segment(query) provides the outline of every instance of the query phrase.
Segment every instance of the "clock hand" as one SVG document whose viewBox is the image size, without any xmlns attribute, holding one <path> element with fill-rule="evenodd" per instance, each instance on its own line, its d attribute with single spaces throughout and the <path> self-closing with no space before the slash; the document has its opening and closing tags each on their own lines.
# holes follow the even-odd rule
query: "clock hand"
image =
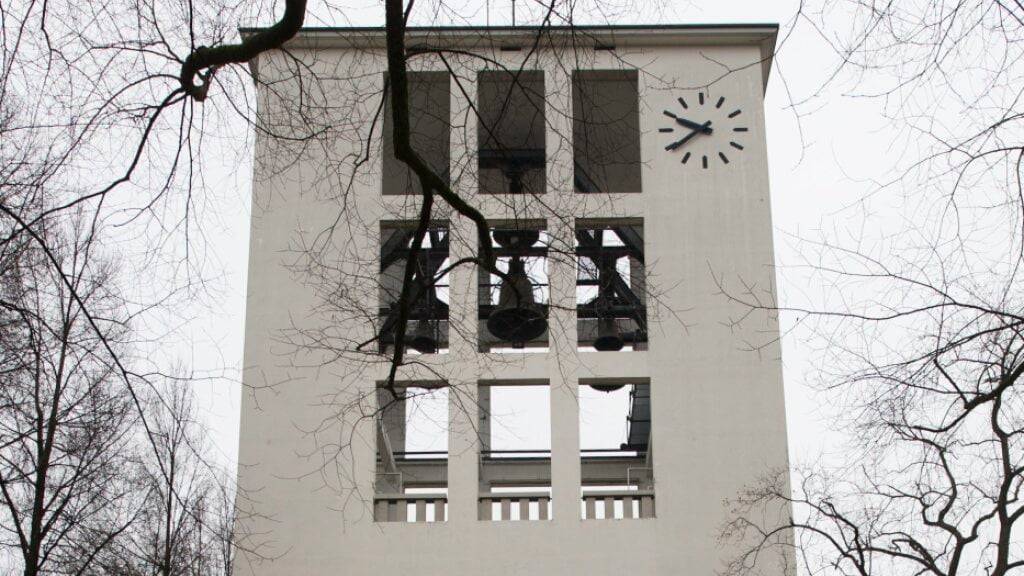
<svg viewBox="0 0 1024 576">
<path fill-rule="evenodd" d="M 671 143 L 665 146 L 665 151 L 671 151 L 677 148 L 683 144 L 697 132 L 692 132 L 681 139 Z"/>
<path fill-rule="evenodd" d="M 706 134 L 711 134 L 712 130 L 710 127 L 712 121 L 708 121 L 703 124 L 699 124 L 683 118 L 675 117 L 675 121 L 680 124 L 694 130 L 698 130 Z"/>
<path fill-rule="evenodd" d="M 702 125 L 697 124 L 697 129 L 695 129 L 681 139 L 666 146 L 664 150 L 670 151 L 680 147 L 696 135 L 709 128 L 711 121 L 707 121 Z"/>
</svg>

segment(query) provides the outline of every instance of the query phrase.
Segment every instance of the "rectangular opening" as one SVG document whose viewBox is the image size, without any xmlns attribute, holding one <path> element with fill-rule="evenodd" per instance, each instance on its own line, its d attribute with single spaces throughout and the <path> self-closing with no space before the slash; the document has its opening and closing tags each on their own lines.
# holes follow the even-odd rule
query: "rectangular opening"
<svg viewBox="0 0 1024 576">
<path fill-rule="evenodd" d="M 400 384 L 392 391 L 382 386 L 377 389 L 378 408 L 376 422 L 377 465 L 374 485 L 375 495 L 375 521 L 408 522 L 439 522 L 447 519 L 447 482 L 449 415 L 449 389 L 441 382 Z"/>
<path fill-rule="evenodd" d="M 407 264 L 413 259 L 414 271 L 408 294 L 410 306 L 405 332 L 404 343 L 406 351 L 411 354 L 447 353 L 449 345 L 449 275 L 446 271 L 449 264 L 449 232 L 447 222 L 432 223 L 415 255 L 412 248 L 417 224 L 409 222 L 382 223 L 381 232 L 379 306 L 380 330 L 380 352 L 386 353 L 393 349 L 400 313 L 399 304 L 404 284 Z"/>
<path fill-rule="evenodd" d="M 635 220 L 585 221 L 580 220 L 575 231 L 577 266 L 576 290 L 578 350 L 600 352 L 646 350 L 648 339 L 646 307 L 644 241 L 643 224 Z"/>
<path fill-rule="evenodd" d="M 479 501 L 479 519 L 493 521 L 535 521 L 551 519 L 551 442 L 550 387 L 545 383 L 531 383 L 483 384 L 479 387 L 480 490 Z"/>
<path fill-rule="evenodd" d="M 496 223 L 491 233 L 492 245 L 498 270 L 506 274 L 505 279 L 480 267 L 478 277 L 478 309 L 480 352 L 547 352 L 548 336 L 547 324 L 549 296 L 548 269 L 548 247 L 551 239 L 541 223 L 522 223 L 506 224 Z"/>
<path fill-rule="evenodd" d="M 450 81 L 448 72 L 409 72 L 407 76 L 409 91 L 410 142 L 414 150 L 445 182 L 450 184 Z M 422 192 L 418 179 L 406 165 L 395 157 L 392 133 L 393 129 L 390 100 L 386 98 L 383 112 L 382 135 L 383 147 L 382 192 L 386 195 L 418 194 Z"/>
<path fill-rule="evenodd" d="M 638 79 L 637 70 L 576 70 L 572 77 L 574 172 L 574 188 L 577 193 L 635 193 L 641 191 L 641 172 Z"/>
<path fill-rule="evenodd" d="M 478 142 L 479 192 L 486 194 L 541 194 L 545 192 L 546 180 L 545 172 L 546 156 L 544 75 L 542 71 L 488 71 L 478 73 Z"/>
<path fill-rule="evenodd" d="M 579 398 L 581 473 L 581 518 L 585 520 L 650 518 L 654 516 L 653 444 L 651 440 L 651 407 L 650 384 L 645 380 L 621 380 L 597 379 L 581 382 Z"/>
</svg>

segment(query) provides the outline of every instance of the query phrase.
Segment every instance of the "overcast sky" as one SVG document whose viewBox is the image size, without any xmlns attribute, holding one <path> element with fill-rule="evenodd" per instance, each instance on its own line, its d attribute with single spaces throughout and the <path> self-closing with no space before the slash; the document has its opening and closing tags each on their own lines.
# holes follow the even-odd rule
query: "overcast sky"
<svg viewBox="0 0 1024 576">
<path fill-rule="evenodd" d="M 779 288 L 782 303 L 804 298 L 815 289 L 784 270 L 801 259 L 792 237 L 812 236 L 820 229 L 833 231 L 860 226 L 860 219 L 849 208 L 892 169 L 890 144 L 896 140 L 874 100 L 844 97 L 841 86 L 804 104 L 800 121 L 789 104 L 814 94 L 836 62 L 810 25 L 798 25 L 783 43 L 772 73 L 765 105 L 777 261 L 783 268 Z M 223 206 L 206 207 L 207 228 L 214 257 L 223 266 L 226 290 L 217 306 L 203 310 L 189 327 L 187 356 L 199 367 L 241 366 L 249 218 L 250 168 L 243 160 L 224 180 L 236 193 L 228 194 Z M 806 384 L 810 367 L 797 330 L 784 340 L 783 349 L 791 454 L 796 463 L 830 448 L 816 403 Z M 678 2 L 665 9 L 612 23 L 782 23 L 781 37 L 788 35 L 797 1 L 746 1 Z M 227 462 L 234 462 L 238 435 L 239 385 L 220 381 L 199 386 L 218 452 Z M 346 12 L 349 21 L 319 17 L 306 22 L 313 25 L 380 25 L 384 19 L 380 2 L 366 2 L 367 7 Z M 508 24 L 509 0 L 490 2 L 490 24 Z M 473 3 L 477 11 L 465 10 L 473 23 L 483 24 L 488 15 L 483 2 Z M 783 328 L 785 332 L 795 319 L 784 315 Z"/>
</svg>

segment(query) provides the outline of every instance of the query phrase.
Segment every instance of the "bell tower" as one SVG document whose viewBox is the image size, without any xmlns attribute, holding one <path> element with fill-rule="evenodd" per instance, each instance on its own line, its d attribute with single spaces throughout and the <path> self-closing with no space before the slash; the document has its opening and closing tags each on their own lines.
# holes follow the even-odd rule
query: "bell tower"
<svg viewBox="0 0 1024 576">
<path fill-rule="evenodd" d="M 748 343 L 779 332 L 774 316 L 755 316 L 721 294 L 721 281 L 736 279 L 770 296 L 775 280 L 763 99 L 778 29 L 775 25 L 676 25 L 551 28 L 410 28 L 406 44 L 420 49 L 408 72 L 412 147 L 457 195 L 487 218 L 487 231 L 438 200 L 425 212 L 421 184 L 394 155 L 383 30 L 376 28 L 306 29 L 282 52 L 266 54 L 256 64 L 261 120 L 272 129 L 258 132 L 250 252 L 239 477 L 242 514 L 237 526 L 241 574 L 272 575 L 623 575 L 714 574 L 730 554 L 716 543 L 728 500 L 766 471 L 788 467 L 780 350 L 776 343 L 750 353 Z M 779 557 L 777 575 L 791 574 L 793 558 Z M 496 269 L 479 265 L 486 253 L 493 253 Z M 788 514 L 783 502 L 764 514 Z"/>
</svg>

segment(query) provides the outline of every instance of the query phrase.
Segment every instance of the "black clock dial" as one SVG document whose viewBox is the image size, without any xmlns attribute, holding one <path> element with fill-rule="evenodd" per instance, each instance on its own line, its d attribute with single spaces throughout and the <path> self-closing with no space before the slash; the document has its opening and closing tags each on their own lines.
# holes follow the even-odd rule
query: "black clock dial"
<svg viewBox="0 0 1024 576">
<path fill-rule="evenodd" d="M 744 150 L 743 139 L 749 130 L 742 118 L 742 109 L 728 105 L 726 96 L 712 96 L 704 91 L 698 91 L 695 97 L 678 96 L 677 101 L 680 108 L 663 110 L 663 114 L 670 119 L 669 125 L 659 128 L 659 132 L 670 136 L 664 147 L 668 153 L 680 153 L 680 164 L 689 164 L 691 159 L 697 158 L 702 169 L 708 169 L 714 165 L 728 165 L 736 154 Z"/>
</svg>

